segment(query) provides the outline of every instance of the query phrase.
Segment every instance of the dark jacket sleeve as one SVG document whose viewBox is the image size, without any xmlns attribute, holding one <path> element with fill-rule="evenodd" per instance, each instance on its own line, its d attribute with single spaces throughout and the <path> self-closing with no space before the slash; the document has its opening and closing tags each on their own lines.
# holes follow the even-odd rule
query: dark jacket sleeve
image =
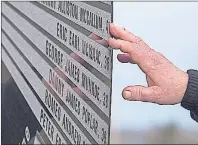
<svg viewBox="0 0 198 145">
<path fill-rule="evenodd" d="M 181 103 L 181 106 L 190 111 L 190 114 L 193 119 L 198 122 L 198 71 L 196 70 L 192 70 L 192 69 L 187 71 L 189 79 L 188 77 L 188 83 L 187 88 L 185 94 Z"/>
</svg>

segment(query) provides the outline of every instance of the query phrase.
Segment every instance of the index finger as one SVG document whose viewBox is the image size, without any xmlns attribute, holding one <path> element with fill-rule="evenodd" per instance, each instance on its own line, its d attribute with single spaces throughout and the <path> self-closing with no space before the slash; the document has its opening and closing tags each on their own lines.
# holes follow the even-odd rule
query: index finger
<svg viewBox="0 0 198 145">
<path fill-rule="evenodd" d="M 133 34 L 122 28 L 115 26 L 117 25 L 111 24 L 110 25 L 110 33 L 115 37 L 118 39 L 120 39 L 134 43 L 138 43 L 138 42 L 142 41 L 140 37 L 136 36 Z"/>
</svg>

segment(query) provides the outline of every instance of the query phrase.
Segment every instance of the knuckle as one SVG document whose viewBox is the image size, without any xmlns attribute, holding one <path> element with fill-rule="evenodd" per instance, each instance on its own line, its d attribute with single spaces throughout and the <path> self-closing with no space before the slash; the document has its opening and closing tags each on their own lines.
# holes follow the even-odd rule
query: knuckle
<svg viewBox="0 0 198 145">
<path fill-rule="evenodd" d="M 141 38 L 138 36 L 136 36 L 136 43 L 138 43 L 142 42 L 142 38 Z"/>
<path fill-rule="evenodd" d="M 124 44 L 122 40 L 119 40 L 119 45 L 121 50 L 122 48 L 123 50 L 124 46 L 125 42 Z"/>
<path fill-rule="evenodd" d="M 168 61 L 164 55 L 162 53 L 158 52 L 157 53 L 158 57 L 161 62 L 165 62 Z"/>
<path fill-rule="evenodd" d="M 122 43 L 120 43 L 120 47 L 122 52 L 127 52 L 128 51 L 128 47 L 129 45 L 128 41 L 122 40 Z"/>
<path fill-rule="evenodd" d="M 158 87 L 152 87 L 151 92 L 152 90 L 151 94 L 152 92 L 151 100 L 152 102 L 160 104 L 159 103 L 160 101 L 163 97 L 163 91 Z"/>
<path fill-rule="evenodd" d="M 139 89 L 136 89 L 136 93 L 137 101 L 141 101 L 143 98 L 143 92 L 141 88 L 137 88 Z"/>
</svg>

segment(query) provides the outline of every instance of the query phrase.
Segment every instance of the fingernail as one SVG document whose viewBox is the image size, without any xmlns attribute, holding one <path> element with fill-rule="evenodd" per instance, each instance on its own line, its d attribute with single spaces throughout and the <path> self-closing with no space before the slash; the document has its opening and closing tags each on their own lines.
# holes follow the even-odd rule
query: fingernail
<svg viewBox="0 0 198 145">
<path fill-rule="evenodd" d="M 110 27 L 113 29 L 115 29 L 119 27 L 113 23 L 112 22 Z"/>
<path fill-rule="evenodd" d="M 108 41 L 113 40 L 113 39 L 114 38 L 110 37 L 109 36 Z"/>
<path fill-rule="evenodd" d="M 116 26 L 112 23 L 111 25 L 110 23 L 110 32 L 111 34 L 114 30 L 114 26 Z"/>
<path fill-rule="evenodd" d="M 110 37 L 108 40 L 108 43 L 114 44 L 116 42 L 114 41 L 115 39 Z"/>
<path fill-rule="evenodd" d="M 123 95 L 126 100 L 129 100 L 130 99 L 132 94 L 131 93 L 130 91 L 124 91 Z"/>
<path fill-rule="evenodd" d="M 111 22 L 110 26 L 113 27 L 116 25 L 112 23 Z"/>
</svg>

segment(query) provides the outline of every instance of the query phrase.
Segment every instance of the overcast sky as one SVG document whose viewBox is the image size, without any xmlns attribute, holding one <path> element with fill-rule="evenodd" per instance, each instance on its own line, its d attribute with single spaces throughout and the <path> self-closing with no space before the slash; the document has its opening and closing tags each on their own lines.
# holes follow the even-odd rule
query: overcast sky
<svg viewBox="0 0 198 145">
<path fill-rule="evenodd" d="M 149 44 L 154 49 L 162 53 L 177 66 L 185 71 L 191 68 L 198 69 L 198 3 L 188 2 L 114 2 L 114 22 L 116 25 L 124 27 L 133 33 L 139 36 Z M 116 56 L 119 52 L 114 50 L 113 78 L 112 107 L 112 125 L 119 129 L 126 128 L 134 129 L 145 128 L 155 125 L 162 125 L 168 122 L 174 121 L 176 123 L 181 127 L 185 128 L 198 129 L 198 124 L 190 118 L 189 112 L 180 107 L 180 105 L 172 106 L 162 106 L 146 103 L 128 102 L 123 99 L 121 95 L 122 90 L 125 86 L 141 84 L 142 85 L 146 85 L 145 77 L 143 73 L 139 70 L 137 66 L 129 64 L 122 64 L 117 61 Z"/>
</svg>

